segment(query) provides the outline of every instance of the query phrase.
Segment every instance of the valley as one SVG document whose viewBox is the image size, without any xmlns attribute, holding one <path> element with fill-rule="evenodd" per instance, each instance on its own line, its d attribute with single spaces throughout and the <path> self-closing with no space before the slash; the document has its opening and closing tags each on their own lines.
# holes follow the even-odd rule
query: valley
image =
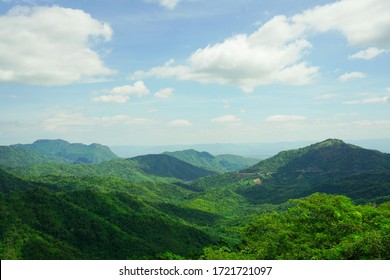
<svg viewBox="0 0 390 280">
<path fill-rule="evenodd" d="M 120 158 L 107 147 L 99 144 L 71 144 L 63 140 L 41 140 L 25 145 L 0 146 L 0 259 L 390 259 L 390 154 L 363 148 L 333 138 L 297 149 L 282 151 L 267 159 L 262 160 L 232 155 L 216 155 L 191 149 L 125 158 Z"/>
</svg>

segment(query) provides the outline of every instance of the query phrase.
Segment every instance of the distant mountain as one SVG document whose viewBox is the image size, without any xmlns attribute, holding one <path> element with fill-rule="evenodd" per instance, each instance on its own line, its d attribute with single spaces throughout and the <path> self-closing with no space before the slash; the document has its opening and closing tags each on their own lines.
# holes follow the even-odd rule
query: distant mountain
<svg viewBox="0 0 390 280">
<path fill-rule="evenodd" d="M 255 172 L 263 174 L 272 173 L 297 173 L 306 174 L 315 173 L 319 174 L 340 173 L 354 174 L 354 173 L 383 171 L 390 170 L 390 154 L 382 153 L 378 151 L 365 149 L 349 144 L 344 143 L 342 140 L 334 139 L 326 139 L 328 140 L 308 146 L 304 148 L 281 152 L 270 158 L 262 161 L 248 169 L 241 172 Z"/>
<path fill-rule="evenodd" d="M 390 154 L 382 153 L 378 151 L 366 149 L 346 143 L 337 139 L 326 139 L 328 140 L 299 149 L 281 152 L 275 156 L 261 162 L 248 169 L 241 171 L 242 175 L 246 174 L 258 182 L 251 187 L 242 187 L 238 192 L 256 203 L 270 202 L 275 203 L 284 202 L 291 198 L 302 197 L 317 192 L 323 192 L 333 194 L 343 194 L 361 202 L 385 200 L 390 197 L 390 175 Z M 371 178 L 364 181 L 363 178 Z"/>
<path fill-rule="evenodd" d="M 199 179 L 193 182 L 193 188 L 203 189 L 205 193 L 200 199 L 207 199 L 206 194 L 212 191 L 218 193 L 221 198 L 227 189 L 233 191 L 254 204 L 281 204 L 292 198 L 299 198 L 307 196 L 315 192 L 320 192 L 345 195 L 360 203 L 371 202 L 379 203 L 390 199 L 390 155 L 348 144 L 336 139 L 327 139 L 327 140 L 298 149 L 284 151 L 249 168 L 243 170 Z"/>
<path fill-rule="evenodd" d="M 214 172 L 197 167 L 167 155 L 149 155 L 141 156 L 129 159 L 115 159 L 95 164 L 75 164 L 57 163 L 35 164 L 24 166 L 4 167 L 10 172 L 26 176 L 32 176 L 36 177 L 43 176 L 49 176 L 104 177 L 119 178 L 135 182 L 141 182 L 166 181 L 165 178 L 178 179 L 187 181 L 191 181 L 200 177 L 216 174 Z"/>
<path fill-rule="evenodd" d="M 199 152 L 193 149 L 186 150 L 173 152 L 163 152 L 166 154 L 191 164 L 195 166 L 216 172 L 224 172 L 235 171 L 243 169 L 253 165 L 258 162 L 258 160 L 249 158 L 245 158 L 240 156 L 230 155 L 222 155 L 214 156 L 207 152 Z"/>
<path fill-rule="evenodd" d="M 116 158 L 119 158 L 106 146 L 95 144 L 87 145 L 78 143 L 72 144 L 63 140 L 38 140 L 31 144 L 19 144 L 8 146 L 0 146 L 0 165 L 15 166 L 34 164 L 40 164 L 53 162 L 62 163 L 98 163 Z"/>
<path fill-rule="evenodd" d="M 189 181 L 202 177 L 214 174 L 216 173 L 193 165 L 166 154 L 151 154 L 149 155 L 140 156 L 129 159 L 138 163 L 142 171 L 148 174 L 163 177 L 172 177 L 184 180 Z"/>
</svg>

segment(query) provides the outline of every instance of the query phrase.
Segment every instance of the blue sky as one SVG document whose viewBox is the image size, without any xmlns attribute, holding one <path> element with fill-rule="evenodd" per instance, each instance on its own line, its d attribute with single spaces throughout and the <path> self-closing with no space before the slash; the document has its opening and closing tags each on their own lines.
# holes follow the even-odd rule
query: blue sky
<svg viewBox="0 0 390 280">
<path fill-rule="evenodd" d="M 215 143 L 275 142 L 305 140 L 322 140 L 326 138 L 357 139 L 390 138 L 390 2 L 386 0 L 359 0 L 325 1 L 281 0 L 269 1 L 247 0 L 158 0 L 110 1 L 0 0 L 0 144 L 29 143 L 42 138 L 60 138 L 73 142 L 91 143 L 96 142 L 109 145 L 153 145 Z"/>
</svg>

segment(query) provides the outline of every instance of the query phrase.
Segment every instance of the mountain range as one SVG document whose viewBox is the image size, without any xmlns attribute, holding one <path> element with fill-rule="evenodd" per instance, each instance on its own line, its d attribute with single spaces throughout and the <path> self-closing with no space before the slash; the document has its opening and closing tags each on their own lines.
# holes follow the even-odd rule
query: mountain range
<svg viewBox="0 0 390 280">
<path fill-rule="evenodd" d="M 119 157 L 108 148 L 109 147 L 98 144 L 94 144 L 88 145 L 76 143 L 70 143 L 60 139 L 58 140 L 38 140 L 31 144 L 18 144 L 7 146 L 0 146 L 0 165 L 14 166 L 53 162 L 62 163 L 98 163 Z"/>
<path fill-rule="evenodd" d="M 361 223 L 352 225 L 345 233 L 352 230 L 348 245 L 360 248 L 363 243 L 377 242 L 384 249 L 390 215 L 385 205 L 378 213 L 374 205 L 390 201 L 390 155 L 349 144 L 337 139 L 327 140 L 298 149 L 283 151 L 263 161 L 259 161 L 230 155 L 214 156 L 208 153 L 191 150 L 144 155 L 126 159 L 120 158 L 110 151 L 108 147 L 97 144 L 88 145 L 72 144 L 62 140 L 40 140 L 27 145 L 0 146 L 0 255 L 2 259 L 189 259 L 237 256 L 240 249 L 257 240 L 246 240 L 242 233 L 249 228 L 258 228 L 253 217 L 268 219 L 267 213 L 274 213 L 283 221 L 279 226 L 288 224 L 296 216 L 289 214 L 297 198 L 303 206 L 318 200 L 318 209 L 324 209 L 343 201 L 338 210 L 326 210 L 325 215 L 340 215 L 333 223 Z M 371 258 L 381 258 L 386 254 L 353 252 L 346 246 L 346 239 L 339 240 L 341 248 L 333 239 L 327 246 L 343 254 L 337 256 L 356 256 Z M 369 226 L 360 227 L 362 221 L 356 218 L 360 208 L 345 200 L 361 205 L 371 203 L 365 211 L 364 222 L 369 222 Z M 354 232 L 355 228 L 370 229 L 372 233 Z M 269 255 L 251 254 L 247 256 L 277 256 L 270 251 Z M 305 258 L 320 251 L 316 246 L 311 252 Z M 268 238 L 270 248 L 277 245 L 272 243 L 272 234 Z M 322 256 L 335 257 L 327 251 Z M 303 246 L 295 250 L 299 256 Z M 316 196 L 316 193 L 324 193 L 329 196 Z M 318 223 L 322 220 L 315 219 L 310 223 Z M 302 240 L 313 238 L 303 235 Z M 287 251 L 280 256 L 288 257 Z"/>
<path fill-rule="evenodd" d="M 201 168 L 216 172 L 222 173 L 232 171 L 236 171 L 252 166 L 260 160 L 255 159 L 232 155 L 226 154 L 214 156 L 207 152 L 199 152 L 193 149 L 186 150 L 173 152 L 163 152 L 166 154 L 193 165 Z"/>
</svg>

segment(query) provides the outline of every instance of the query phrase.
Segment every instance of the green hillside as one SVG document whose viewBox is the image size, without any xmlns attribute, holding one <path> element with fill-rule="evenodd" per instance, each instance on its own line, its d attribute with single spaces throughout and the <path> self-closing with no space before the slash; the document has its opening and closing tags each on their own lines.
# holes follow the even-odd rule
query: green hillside
<svg viewBox="0 0 390 280">
<path fill-rule="evenodd" d="M 103 177 L 112 177 L 125 179 L 130 181 L 143 182 L 164 181 L 164 179 L 191 181 L 200 177 L 215 174 L 214 172 L 199 168 L 167 155 L 147 155 L 129 159 L 115 159 L 96 164 L 68 164 L 60 163 L 38 164 L 14 167 L 6 167 L 7 170 L 16 174 L 27 176 L 47 176 L 51 175 L 58 176 L 83 176 L 92 177 L 96 176 Z"/>
<path fill-rule="evenodd" d="M 197 178 L 215 174 L 215 172 L 209 171 L 205 169 L 197 167 L 193 165 L 186 162 L 165 154 L 152 154 L 150 155 L 140 156 L 132 158 L 131 159 L 139 164 L 142 171 L 148 174 L 163 177 L 170 177 L 177 178 L 183 180 L 189 181 L 193 180 Z"/>
<path fill-rule="evenodd" d="M 84 145 L 86 144 L 69 143 L 63 140 L 38 140 L 31 144 L 19 144 L 8 146 L 0 146 L 0 165 L 11 166 L 21 166 L 33 164 L 56 163 L 98 163 L 116 158 L 118 158 L 108 147 L 98 144 Z"/>
<path fill-rule="evenodd" d="M 284 151 L 245 170 L 242 172 L 255 172 L 263 174 L 278 172 L 287 173 L 299 172 L 302 173 L 340 173 L 344 172 L 349 174 L 354 173 L 377 171 L 384 171 L 390 169 L 390 155 L 377 151 L 365 149 L 349 144 L 337 139 L 326 139 L 328 140 L 308 146 L 304 148 L 287 151 Z"/>
<path fill-rule="evenodd" d="M 0 258 L 5 259 L 239 259 L 387 259 L 390 248 L 390 207 L 390 163 L 389 154 L 357 147 L 334 138 L 304 148 L 282 152 L 245 170 L 220 174 L 201 168 L 166 154 L 140 156 L 129 159 L 113 159 L 96 164 L 44 163 L 0 168 Z M 193 162 L 200 157 L 198 152 L 190 151 L 185 156 L 193 155 Z M 216 158 L 204 152 L 201 157 L 205 161 Z"/>
<path fill-rule="evenodd" d="M 169 203 L 186 195 L 189 191 L 173 185 L 165 185 L 165 191 L 158 194 L 158 188 L 136 184 L 125 181 L 109 179 L 106 183 L 104 178 L 62 178 L 58 177 L 42 178 L 33 182 L 25 182 L 5 172 L 0 172 L 0 184 L 14 190 L 22 183 L 26 186 L 23 190 L 0 193 L 1 206 L 0 251 L 1 259 L 129 259 L 157 258 L 167 252 L 190 258 L 199 256 L 203 247 L 211 243 L 216 243 L 219 239 L 216 234 L 204 231 L 200 226 L 214 222 L 218 217 L 201 211 L 175 206 Z"/>
<path fill-rule="evenodd" d="M 209 153 L 205 152 L 199 152 L 190 148 L 189 150 L 180 151 L 172 152 L 163 152 L 166 154 L 191 164 L 198 167 L 212 171 L 221 173 L 225 172 L 236 171 L 249 167 L 258 162 L 258 160 L 239 156 L 231 155 L 222 155 L 214 156 Z"/>
<path fill-rule="evenodd" d="M 344 143 L 340 140 L 328 139 L 328 140 L 299 149 L 282 152 L 251 167 L 236 173 L 223 174 L 211 177 L 201 178 L 193 183 L 196 187 L 206 190 L 214 190 L 219 191 L 221 187 L 230 189 L 242 196 L 252 203 L 259 204 L 269 203 L 274 204 L 283 203 L 292 198 L 304 197 L 318 191 L 333 194 L 341 194 L 349 196 L 357 202 L 377 202 L 386 201 L 390 194 L 389 182 L 390 160 L 390 155 L 376 151 L 362 148 Z"/>
</svg>

